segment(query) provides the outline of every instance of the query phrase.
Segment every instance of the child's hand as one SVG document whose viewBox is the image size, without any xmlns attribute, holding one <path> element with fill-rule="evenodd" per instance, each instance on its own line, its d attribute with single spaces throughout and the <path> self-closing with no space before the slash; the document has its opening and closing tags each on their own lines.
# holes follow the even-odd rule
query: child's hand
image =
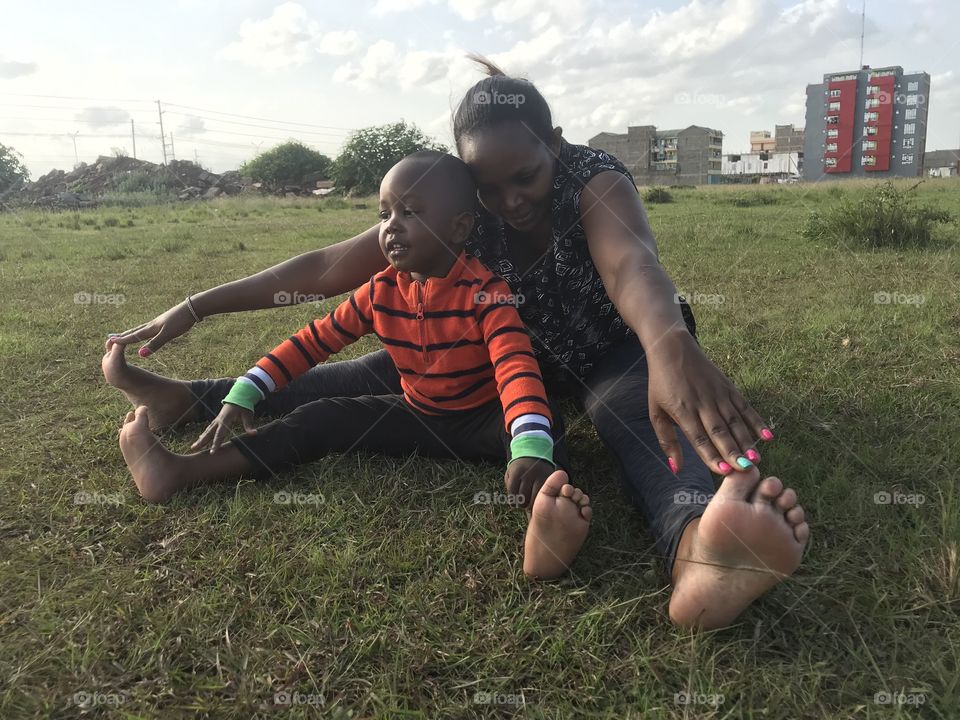
<svg viewBox="0 0 960 720">
<path fill-rule="evenodd" d="M 552 464 L 536 458 L 518 458 L 508 465 L 505 476 L 505 483 L 508 495 L 516 496 L 519 500 L 519 505 L 525 508 L 532 507 L 533 500 L 546 480 L 555 470 Z"/>
<path fill-rule="evenodd" d="M 228 437 L 239 419 L 242 423 L 246 434 L 255 434 L 257 431 L 253 424 L 254 415 L 252 411 L 242 407 L 225 402 L 220 412 L 193 444 L 190 449 L 197 450 L 211 443 L 210 453 L 214 453 Z"/>
</svg>

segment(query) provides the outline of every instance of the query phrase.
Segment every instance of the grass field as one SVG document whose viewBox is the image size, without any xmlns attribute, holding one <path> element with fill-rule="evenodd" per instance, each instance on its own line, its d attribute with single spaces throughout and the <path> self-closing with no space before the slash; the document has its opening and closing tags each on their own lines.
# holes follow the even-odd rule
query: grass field
<svg viewBox="0 0 960 720">
<path fill-rule="evenodd" d="M 521 573 L 522 514 L 502 506 L 474 504 L 475 492 L 501 492 L 502 467 L 349 455 L 305 466 L 276 483 L 223 485 L 191 492 L 162 507 L 140 501 L 118 450 L 117 429 L 129 405 L 100 378 L 104 337 L 148 320 L 193 292 L 250 274 L 301 252 L 348 237 L 375 222 L 375 204 L 364 209 L 298 200 L 246 200 L 59 213 L 19 211 L 0 214 L 0 386 L 0 588 L 0 718 L 92 717 L 569 718 L 960 718 L 960 491 L 960 313 L 957 223 L 944 229 L 945 242 L 932 250 L 852 252 L 804 241 L 799 232 L 808 213 L 868 188 L 863 184 L 674 190 L 674 203 L 648 206 L 665 265 L 694 306 L 704 347 L 773 426 L 778 439 L 763 446 L 762 470 L 794 485 L 811 520 L 812 540 L 800 572 L 746 612 L 733 628 L 699 635 L 673 628 L 667 618 L 668 584 L 639 514 L 624 503 L 615 466 L 585 419 L 569 415 L 574 470 L 596 509 L 591 535 L 568 580 L 531 584 Z M 322 310 L 306 305 L 210 319 L 139 365 L 179 379 L 235 376 Z M 917 190 L 922 201 L 960 214 L 960 182 L 928 181 Z M 183 452 L 203 427 L 196 426 L 165 437 Z M 353 357 L 377 346 L 367 338 L 344 353 Z M 305 502 L 275 503 L 282 490 Z"/>
</svg>

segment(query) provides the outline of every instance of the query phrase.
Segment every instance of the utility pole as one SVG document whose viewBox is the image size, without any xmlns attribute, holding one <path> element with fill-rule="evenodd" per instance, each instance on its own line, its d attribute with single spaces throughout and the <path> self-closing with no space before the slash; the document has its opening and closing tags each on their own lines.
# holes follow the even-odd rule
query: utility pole
<svg viewBox="0 0 960 720">
<path fill-rule="evenodd" d="M 860 62 L 857 68 L 862 68 L 863 66 L 864 43 L 865 25 L 865 12 L 866 0 L 863 0 L 862 5 L 861 31 L 860 46 Z"/>
<path fill-rule="evenodd" d="M 171 153 L 171 157 L 174 162 L 176 160 L 175 156 L 174 139 L 173 133 L 171 131 L 170 137 Z"/>
<path fill-rule="evenodd" d="M 157 99 L 156 103 L 158 107 L 158 111 L 160 128 L 162 146 L 163 158 L 163 164 L 166 165 L 167 163 L 166 146 L 166 139 L 164 131 L 163 126 L 162 118 L 163 112 L 161 108 L 161 101 Z"/>
<path fill-rule="evenodd" d="M 80 131 L 77 131 L 71 135 L 73 142 L 75 153 L 75 167 L 79 165 L 80 163 L 77 148 L 76 138 Z"/>
<path fill-rule="evenodd" d="M 135 132 L 134 121 L 132 117 L 130 121 L 131 127 L 132 149 L 133 154 L 133 158 L 136 159 L 136 145 Z"/>
</svg>

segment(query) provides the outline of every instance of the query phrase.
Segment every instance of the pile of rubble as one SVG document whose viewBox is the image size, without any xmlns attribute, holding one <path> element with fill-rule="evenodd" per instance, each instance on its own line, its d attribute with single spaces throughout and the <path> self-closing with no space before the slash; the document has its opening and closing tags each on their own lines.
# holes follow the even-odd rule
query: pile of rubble
<svg viewBox="0 0 960 720">
<path fill-rule="evenodd" d="M 175 194 L 180 200 L 211 199 L 219 196 L 261 191 L 261 184 L 233 170 L 219 175 L 205 170 L 194 162 L 175 160 L 163 165 L 127 157 L 100 157 L 91 164 L 82 164 L 70 172 L 55 170 L 24 186 L 18 194 L 18 199 L 21 203 L 52 207 L 87 207 L 96 205 L 100 196 L 110 192 L 154 191 Z M 283 187 L 283 193 L 288 196 L 301 195 L 325 195 L 333 190 L 332 183 L 311 175 L 306 177 L 301 185 Z"/>
</svg>

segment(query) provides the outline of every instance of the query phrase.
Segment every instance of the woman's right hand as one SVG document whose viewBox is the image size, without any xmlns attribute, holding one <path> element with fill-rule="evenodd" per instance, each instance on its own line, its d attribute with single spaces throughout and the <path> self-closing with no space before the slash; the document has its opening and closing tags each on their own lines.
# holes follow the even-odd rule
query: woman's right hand
<svg viewBox="0 0 960 720">
<path fill-rule="evenodd" d="M 168 342 L 186 333 L 196 322 L 185 301 L 168 310 L 150 321 L 132 329 L 109 337 L 104 345 L 108 351 L 114 342 L 125 345 L 146 340 L 149 341 L 140 348 L 139 353 L 141 357 L 147 357 Z"/>
<path fill-rule="evenodd" d="M 191 446 L 192 450 L 198 450 L 209 444 L 211 445 L 209 452 L 214 453 L 229 436 L 238 421 L 242 422 L 246 434 L 256 434 L 257 430 L 254 426 L 254 413 L 248 409 L 229 403 L 224 403 L 220 412 Z"/>
</svg>

